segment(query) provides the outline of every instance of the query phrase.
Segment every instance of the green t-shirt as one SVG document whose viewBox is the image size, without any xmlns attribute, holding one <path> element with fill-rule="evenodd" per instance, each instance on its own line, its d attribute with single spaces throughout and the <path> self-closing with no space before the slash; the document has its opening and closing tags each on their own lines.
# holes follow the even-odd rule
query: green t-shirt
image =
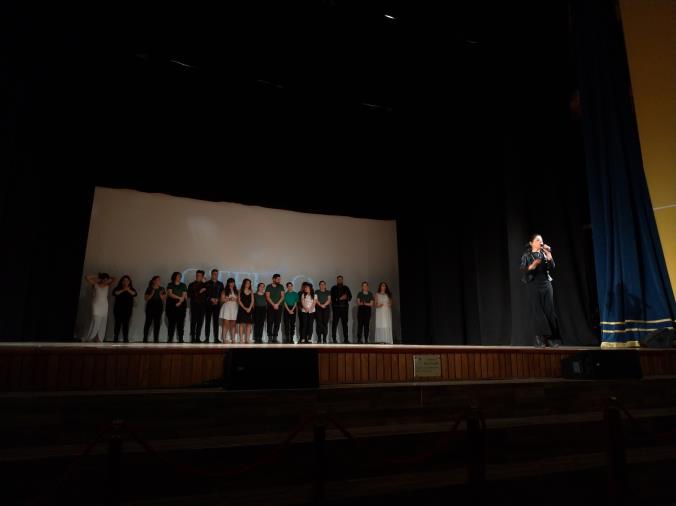
<svg viewBox="0 0 676 506">
<path fill-rule="evenodd" d="M 291 291 L 287 291 L 289 292 L 286 292 L 284 297 L 284 301 L 289 308 L 293 307 L 298 302 L 299 296 L 298 292 Z"/>
<path fill-rule="evenodd" d="M 171 289 L 173 294 L 179 297 L 181 297 L 183 293 L 187 292 L 187 288 L 186 284 L 182 283 L 175 284 L 173 283 L 169 283 L 167 287 L 167 291 Z"/>
<path fill-rule="evenodd" d="M 374 300 L 373 299 L 373 295 L 370 291 L 366 293 L 365 294 L 362 290 L 357 294 L 357 298 L 358 302 L 360 300 L 365 303 L 369 303 Z"/>
<path fill-rule="evenodd" d="M 273 303 L 277 303 L 279 301 L 280 297 L 284 292 L 284 287 L 280 284 L 279 283 L 276 287 L 271 284 L 269 284 L 266 288 L 266 292 L 270 292 L 270 299 L 271 299 Z"/>
<path fill-rule="evenodd" d="M 258 307 L 263 307 L 267 305 L 266 296 L 265 298 L 265 293 L 261 294 L 256 293 L 254 294 L 255 306 Z"/>
<path fill-rule="evenodd" d="M 328 298 L 330 295 L 330 291 L 327 290 L 323 291 L 319 290 L 315 292 L 319 303 L 324 304 L 327 302 Z"/>
</svg>

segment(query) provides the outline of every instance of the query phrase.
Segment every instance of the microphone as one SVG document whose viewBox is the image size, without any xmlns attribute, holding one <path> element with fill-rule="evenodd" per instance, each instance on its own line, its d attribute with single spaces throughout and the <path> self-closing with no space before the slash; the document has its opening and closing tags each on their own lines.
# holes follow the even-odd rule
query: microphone
<svg viewBox="0 0 676 506">
<path fill-rule="evenodd" d="M 543 244 L 543 247 L 545 251 L 550 252 L 551 252 L 551 247 L 549 245 Z"/>
</svg>

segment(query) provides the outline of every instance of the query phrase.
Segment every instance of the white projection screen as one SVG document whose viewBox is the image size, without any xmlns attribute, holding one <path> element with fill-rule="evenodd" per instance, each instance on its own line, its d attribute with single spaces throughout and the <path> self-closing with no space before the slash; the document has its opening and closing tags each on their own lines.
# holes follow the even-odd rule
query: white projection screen
<svg viewBox="0 0 676 506">
<path fill-rule="evenodd" d="M 283 283 L 292 280 L 297 291 L 304 280 L 318 287 L 319 280 L 326 280 L 329 289 L 340 273 L 353 294 L 349 315 L 349 341 L 356 341 L 356 296 L 362 281 L 369 281 L 370 291 L 375 292 L 380 281 L 388 282 L 393 296 L 393 331 L 395 343 L 400 341 L 399 285 L 396 230 L 396 222 L 296 212 L 222 202 L 213 202 L 128 190 L 96 187 L 93 203 L 76 324 L 76 338 L 86 337 L 91 313 L 92 289 L 84 280 L 84 274 L 108 273 L 117 278 L 128 273 L 138 292 L 130 325 L 129 341 L 142 341 L 145 316 L 143 294 L 151 277 L 158 274 L 165 288 L 172 272 L 181 271 L 187 284 L 193 281 L 197 268 L 209 273 L 212 268 L 219 269 L 221 282 L 232 276 L 239 286 L 244 278 L 251 278 L 254 288 L 259 281 L 269 283 L 274 272 L 281 274 Z M 112 288 L 111 286 L 106 340 L 112 339 L 114 325 Z M 166 313 L 163 317 L 160 341 L 166 342 Z M 189 339 L 189 311 L 186 318 L 185 335 Z M 373 340 L 375 317 L 371 318 L 370 340 Z"/>
</svg>

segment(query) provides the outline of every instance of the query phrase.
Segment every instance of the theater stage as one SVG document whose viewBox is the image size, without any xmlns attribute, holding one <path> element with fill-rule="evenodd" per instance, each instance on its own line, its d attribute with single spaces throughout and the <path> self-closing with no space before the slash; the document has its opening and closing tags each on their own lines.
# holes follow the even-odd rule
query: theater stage
<svg viewBox="0 0 676 506">
<path fill-rule="evenodd" d="M 212 384 L 223 377 L 225 355 L 228 350 L 247 349 L 316 349 L 319 385 L 324 386 L 371 384 L 551 378 L 561 378 L 561 359 L 583 350 L 596 349 L 572 347 L 538 349 L 529 347 L 384 345 L 257 345 L 173 344 L 53 343 L 0 343 L 0 391 L 120 390 L 180 388 Z M 662 349 L 640 349 L 640 360 L 645 377 L 676 374 L 676 350 Z M 414 356 L 438 356 L 439 375 L 424 377 L 414 374 Z M 627 350 L 604 350 L 604 353 L 625 353 Z"/>
</svg>

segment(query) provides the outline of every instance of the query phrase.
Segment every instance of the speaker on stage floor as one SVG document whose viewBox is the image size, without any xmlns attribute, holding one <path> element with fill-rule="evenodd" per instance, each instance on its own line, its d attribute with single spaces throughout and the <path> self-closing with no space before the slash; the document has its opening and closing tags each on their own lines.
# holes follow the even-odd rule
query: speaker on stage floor
<svg viewBox="0 0 676 506">
<path fill-rule="evenodd" d="M 642 371 L 640 361 L 639 350 L 620 350 L 592 350 L 580 352 L 561 360 L 562 376 L 568 379 L 584 379 L 588 380 L 605 379 L 642 379 Z"/>
<path fill-rule="evenodd" d="M 224 388 L 228 390 L 284 389 L 297 388 L 317 388 L 319 384 L 319 374 L 318 353 L 316 349 L 250 349 L 242 348 L 227 351 L 224 362 Z"/>
</svg>

